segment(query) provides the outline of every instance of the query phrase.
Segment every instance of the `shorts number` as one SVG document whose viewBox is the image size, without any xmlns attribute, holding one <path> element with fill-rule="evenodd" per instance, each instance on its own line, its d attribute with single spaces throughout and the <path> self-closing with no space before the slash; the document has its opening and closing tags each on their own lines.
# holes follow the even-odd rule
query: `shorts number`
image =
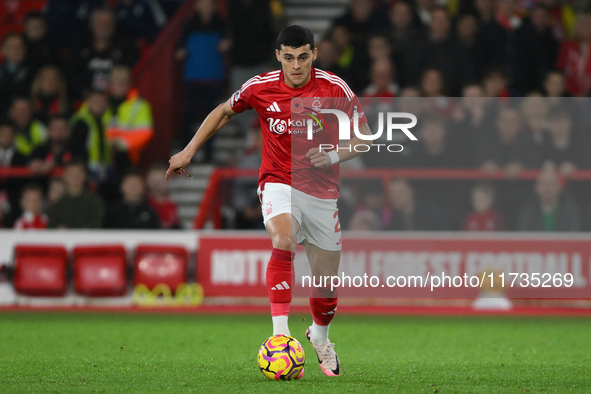
<svg viewBox="0 0 591 394">
<path fill-rule="evenodd" d="M 335 225 L 335 233 L 341 232 L 340 221 L 338 218 L 338 211 L 336 211 L 332 217 L 337 219 L 337 221 Z"/>
</svg>

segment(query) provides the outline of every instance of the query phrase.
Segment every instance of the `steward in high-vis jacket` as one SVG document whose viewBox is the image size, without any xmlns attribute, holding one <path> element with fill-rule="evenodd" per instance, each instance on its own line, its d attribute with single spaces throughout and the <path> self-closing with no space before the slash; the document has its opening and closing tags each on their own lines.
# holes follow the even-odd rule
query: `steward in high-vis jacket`
<svg viewBox="0 0 591 394">
<path fill-rule="evenodd" d="M 112 153 L 105 131 L 110 118 L 108 111 L 108 100 L 106 94 L 99 91 L 92 91 L 89 95 L 86 101 L 70 120 L 70 124 L 72 132 L 71 141 L 72 149 L 80 156 L 86 158 L 87 166 L 92 177 L 101 180 L 105 180 L 110 176 L 112 167 Z"/>
<path fill-rule="evenodd" d="M 113 69 L 111 73 L 109 89 L 109 103 L 110 107 L 108 112 L 109 120 L 106 129 L 106 134 L 109 141 L 117 148 L 126 152 L 132 164 L 137 166 L 142 151 L 154 134 L 153 127 L 152 111 L 150 105 L 147 101 L 140 97 L 138 90 L 131 88 L 131 74 L 129 68 L 118 66 Z"/>
</svg>

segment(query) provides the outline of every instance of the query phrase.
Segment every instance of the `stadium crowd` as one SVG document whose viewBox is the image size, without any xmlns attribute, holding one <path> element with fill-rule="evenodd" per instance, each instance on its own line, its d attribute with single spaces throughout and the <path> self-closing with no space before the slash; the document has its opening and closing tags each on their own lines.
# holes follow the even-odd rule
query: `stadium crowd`
<svg viewBox="0 0 591 394">
<path fill-rule="evenodd" d="M 356 168 L 415 168 L 503 170 L 513 180 L 525 169 L 541 169 L 536 181 L 471 182 L 419 181 L 395 178 L 386 186 L 380 182 L 344 180 L 341 217 L 343 229 L 366 230 L 470 230 L 578 231 L 591 229 L 588 182 L 565 182 L 574 170 L 591 168 L 588 152 L 591 147 L 589 101 L 584 99 L 591 91 L 591 1 L 537 0 L 352 0 L 346 12 L 332 21 L 330 29 L 316 41 L 319 51 L 315 66 L 341 76 L 364 101 L 366 113 L 379 112 L 383 97 L 410 106 L 420 119 L 417 144 L 409 144 L 399 155 L 365 154 L 356 162 Z M 5 227 L 30 228 L 171 228 L 180 227 L 175 205 L 169 198 L 163 174 L 165 164 L 155 163 L 144 173 L 137 169 L 142 151 L 155 132 L 150 105 L 133 86 L 132 70 L 182 0 L 48 0 L 42 10 L 24 12 L 17 6 L 27 2 L 1 0 L 0 25 L 20 26 L 23 32 L 7 31 L 2 38 L 0 72 L 0 167 L 27 166 L 37 176 L 26 181 L 11 178 L 0 184 L 0 222 Z M 194 0 L 193 13 L 176 45 L 175 59 L 183 63 L 184 119 L 178 138 L 183 145 L 206 114 L 251 76 L 277 68 L 272 59 L 276 32 L 286 24 L 279 1 L 226 0 L 226 14 L 219 14 L 214 0 Z M 237 198 L 229 203 L 234 213 L 228 227 L 260 228 L 260 208 L 252 186 L 236 181 Z M 252 116 L 239 116 L 249 145 L 235 163 L 241 168 L 256 168 L 261 148 Z M 214 143 L 207 144 L 203 161 L 213 162 Z M 56 168 L 64 168 L 62 177 L 54 177 Z M 422 97 L 420 109 L 412 99 Z"/>
</svg>

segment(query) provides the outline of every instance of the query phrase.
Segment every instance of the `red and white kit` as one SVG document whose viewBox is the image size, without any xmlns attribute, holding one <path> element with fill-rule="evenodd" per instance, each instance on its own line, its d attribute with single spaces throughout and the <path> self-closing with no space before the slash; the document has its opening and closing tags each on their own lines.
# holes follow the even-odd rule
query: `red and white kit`
<svg viewBox="0 0 591 394">
<path fill-rule="evenodd" d="M 292 88 L 286 85 L 282 69 L 273 71 L 253 77 L 242 85 L 240 89 L 233 94 L 231 102 L 232 110 L 239 113 L 253 108 L 259 115 L 263 140 L 262 164 L 259 173 L 259 191 L 265 223 L 274 216 L 283 213 L 292 213 L 301 226 L 298 242 L 305 240 L 327 250 L 340 250 L 340 232 L 336 203 L 339 193 L 339 166 L 335 165 L 324 168 L 315 168 L 305 154 L 312 148 L 324 144 L 339 145 L 339 134 L 337 117 L 333 115 L 324 115 L 325 126 L 320 131 L 316 130 L 312 140 L 307 140 L 306 114 L 292 108 L 292 98 L 317 98 L 332 109 L 337 109 L 347 114 L 352 122 L 355 110 L 359 115 L 358 125 L 361 126 L 367 122 L 356 96 L 342 79 L 332 73 L 312 68 L 311 79 L 303 88 Z M 318 233 L 329 231 L 330 237 Z M 294 189 L 287 189 L 282 185 L 286 185 Z"/>
</svg>

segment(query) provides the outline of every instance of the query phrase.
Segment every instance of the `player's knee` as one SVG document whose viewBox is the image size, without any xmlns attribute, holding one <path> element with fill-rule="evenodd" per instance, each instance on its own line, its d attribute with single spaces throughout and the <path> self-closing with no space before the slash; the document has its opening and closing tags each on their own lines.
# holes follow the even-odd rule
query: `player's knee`
<svg viewBox="0 0 591 394">
<path fill-rule="evenodd" d="M 292 239 L 291 234 L 276 234 L 272 236 L 272 243 L 274 248 L 285 250 L 292 250 L 294 249 L 294 245 L 292 243 Z"/>
</svg>

